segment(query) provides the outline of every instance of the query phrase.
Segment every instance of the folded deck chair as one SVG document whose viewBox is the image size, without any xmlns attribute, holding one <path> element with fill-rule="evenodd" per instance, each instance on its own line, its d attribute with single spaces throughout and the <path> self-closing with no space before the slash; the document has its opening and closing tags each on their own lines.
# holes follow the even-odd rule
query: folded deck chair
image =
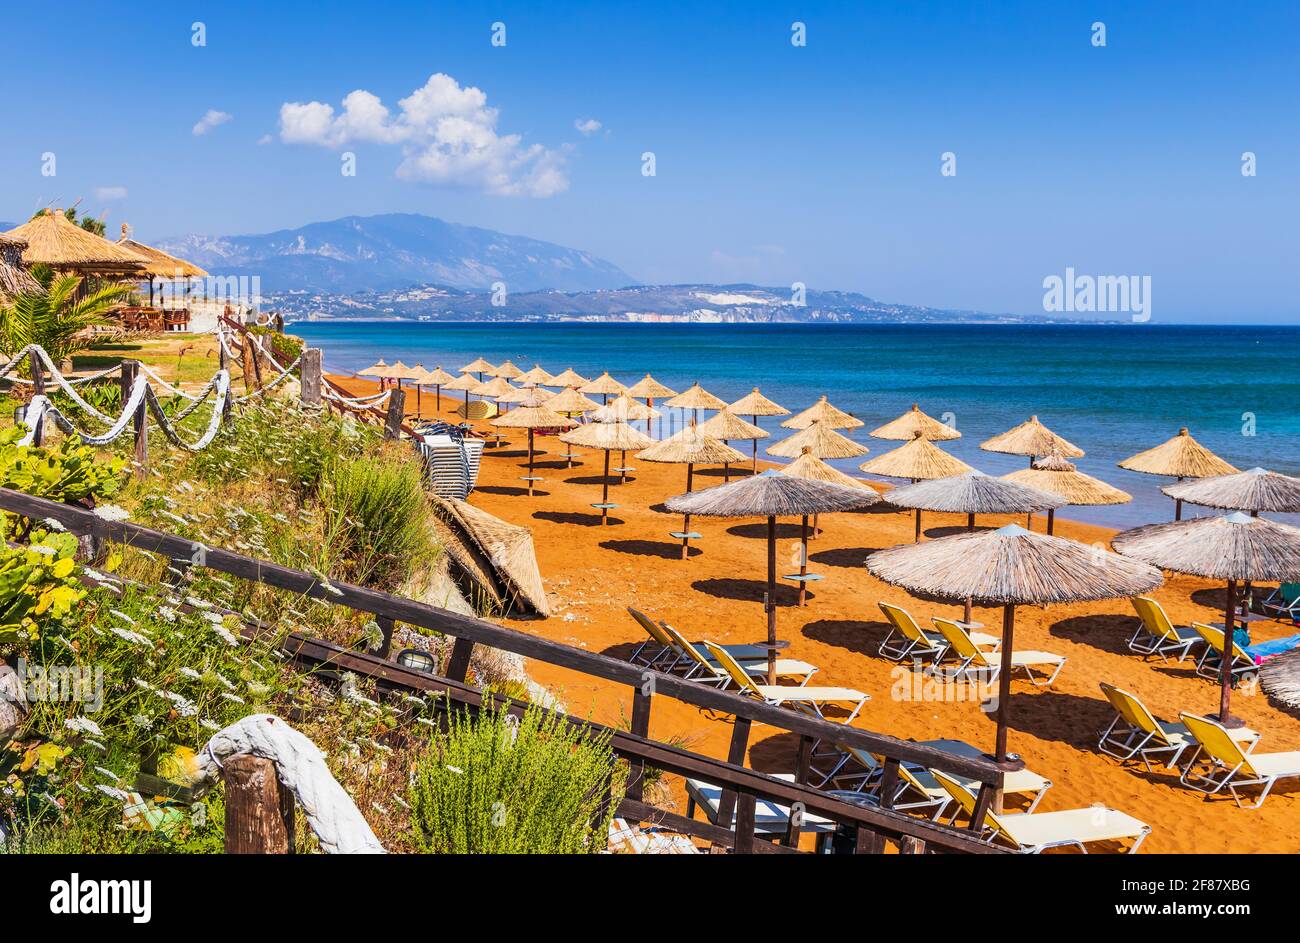
<svg viewBox="0 0 1300 943">
<path fill-rule="evenodd" d="M 1176 769 L 1184 751 L 1195 742 L 1184 722 L 1160 722 L 1136 695 L 1101 681 L 1101 690 L 1117 713 L 1113 722 L 1101 733 L 1098 745 L 1100 751 L 1124 762 L 1139 757 L 1149 771 L 1154 771 L 1151 761 L 1151 757 L 1167 755 L 1166 766 Z M 1248 751 L 1258 742 L 1259 734 L 1245 727 L 1230 731 L 1231 737 Z"/>
<path fill-rule="evenodd" d="M 834 687 L 787 686 L 756 683 L 750 673 L 726 650 L 706 639 L 704 645 L 739 688 L 741 692 L 775 706 L 788 705 L 800 702 L 812 706 L 820 717 L 825 718 L 821 708 L 825 704 L 836 703 L 851 708 L 849 716 L 843 722 L 847 724 L 853 720 L 870 697 L 866 694 L 850 688 Z"/>
<path fill-rule="evenodd" d="M 947 642 L 939 632 L 923 630 L 906 609 L 881 601 L 877 604 L 891 626 L 890 632 L 878 647 L 878 653 L 889 660 L 900 661 L 910 656 L 915 659 L 932 656 L 936 661 L 942 659 L 949 647 Z M 999 637 L 971 631 L 971 638 L 979 647 L 991 647 L 995 650 L 1000 644 Z"/>
<path fill-rule="evenodd" d="M 1135 853 L 1151 830 L 1150 826 L 1125 813 L 1099 805 L 1092 807 L 1057 811 L 996 814 L 990 810 L 985 813 L 985 823 L 982 837 L 990 843 L 1000 841 L 1022 853 L 1037 854 L 1050 848 L 1072 846 L 1087 854 L 1087 845 L 1098 842 L 1115 842 L 1132 841 L 1127 853 Z M 933 777 L 949 794 L 967 816 L 973 815 L 976 805 L 976 796 L 954 778 L 939 771 L 932 771 Z"/>
<path fill-rule="evenodd" d="M 1002 653 L 987 653 L 979 648 L 964 628 L 953 620 L 934 617 L 934 623 L 946 640 L 953 654 L 958 660 L 958 665 L 937 668 L 935 672 L 953 681 L 966 679 L 986 673 L 989 684 L 996 680 L 1001 671 Z M 1066 662 L 1066 658 L 1056 654 L 1032 650 L 1011 652 L 1011 670 L 1021 669 L 1032 683 L 1039 686 L 1050 686 Z M 1039 680 L 1034 673 L 1035 668 L 1051 673 L 1045 680 Z"/>
<path fill-rule="evenodd" d="M 1260 603 L 1260 607 L 1277 618 L 1287 617 L 1295 621 L 1300 621 L 1300 583 L 1281 583 L 1277 588 L 1269 593 Z"/>
<path fill-rule="evenodd" d="M 635 664 L 641 664 L 669 672 L 683 666 L 694 668 L 694 663 L 687 652 L 678 645 L 665 629 L 663 623 L 657 623 L 638 610 L 628 607 L 627 611 L 646 632 L 649 638 L 634 649 L 628 659 Z M 752 645 L 729 645 L 724 647 L 738 659 L 746 663 L 759 660 L 766 662 L 768 649 Z M 702 642 L 691 643 L 698 651 Z"/>
<path fill-rule="evenodd" d="M 667 634 L 675 648 L 685 653 L 691 666 L 684 677 L 689 680 L 696 680 L 724 688 L 731 679 L 730 674 L 707 649 L 703 651 L 696 645 L 690 642 L 668 623 L 664 622 L 659 625 Z M 800 685 L 806 685 L 808 680 L 818 669 L 810 664 L 794 659 L 775 659 L 774 672 L 776 676 L 796 679 Z M 734 660 L 741 669 L 751 675 L 767 676 L 769 668 L 766 651 L 761 661 L 742 660 L 723 649 Z"/>
<path fill-rule="evenodd" d="M 1217 679 L 1220 675 L 1220 667 L 1225 645 L 1224 629 L 1193 621 L 1192 628 L 1206 641 L 1206 647 L 1197 663 L 1196 674 L 1212 679 Z M 1257 666 L 1253 657 L 1234 640 L 1232 644 L 1232 659 L 1230 665 L 1230 673 L 1234 679 L 1243 674 L 1257 670 Z"/>
<path fill-rule="evenodd" d="M 1152 597 L 1138 596 L 1130 600 L 1140 619 L 1139 626 L 1127 644 L 1130 650 L 1146 655 L 1156 654 L 1166 661 L 1169 654 L 1176 654 L 1179 662 L 1189 655 L 1190 648 L 1203 640 L 1193 627 L 1174 626 L 1159 602 Z"/>
<path fill-rule="evenodd" d="M 1181 718 L 1197 744 L 1197 749 L 1185 767 L 1180 782 L 1209 796 L 1227 787 L 1238 807 L 1243 807 L 1238 790 L 1244 786 L 1263 785 L 1263 790 L 1255 803 L 1247 808 L 1257 809 L 1262 805 L 1276 782 L 1285 778 L 1300 777 L 1300 751 L 1248 754 L 1224 727 L 1212 720 L 1183 712 Z M 1197 762 L 1203 759 L 1208 767 L 1203 773 L 1196 772 Z"/>
</svg>

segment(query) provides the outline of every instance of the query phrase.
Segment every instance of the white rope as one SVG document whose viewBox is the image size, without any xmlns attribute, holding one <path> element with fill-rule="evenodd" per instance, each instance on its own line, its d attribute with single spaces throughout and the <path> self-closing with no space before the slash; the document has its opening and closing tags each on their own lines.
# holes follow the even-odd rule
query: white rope
<svg viewBox="0 0 1300 943">
<path fill-rule="evenodd" d="M 151 368 L 143 362 L 139 362 L 139 370 L 147 375 L 159 385 L 170 393 L 185 399 L 193 401 L 199 399 L 203 394 L 202 390 L 199 394 L 191 394 L 170 383 L 160 376 Z"/>
<path fill-rule="evenodd" d="M 279 779 L 296 797 L 323 851 L 328 854 L 384 854 L 385 850 L 351 798 L 332 775 L 321 750 L 305 736 L 276 716 L 262 714 L 245 717 L 215 734 L 196 757 L 199 782 L 208 786 L 220 778 L 223 764 L 235 755 L 248 754 L 274 761 Z"/>
<path fill-rule="evenodd" d="M 100 379 L 111 374 L 120 372 L 121 367 L 120 363 L 93 374 L 82 377 L 67 379 L 55 368 L 47 352 L 40 345 L 32 344 L 24 348 L 0 369 L 0 379 L 8 378 L 12 383 L 29 386 L 33 385 L 34 381 L 26 378 L 7 376 L 14 370 L 19 367 L 30 353 L 36 352 L 39 358 L 51 373 L 57 375 L 64 385 L 80 385 Z"/>
<path fill-rule="evenodd" d="M 391 389 L 387 390 L 382 393 L 365 397 L 351 398 L 336 393 L 326 386 L 322 391 L 322 396 L 333 401 L 349 405 L 360 406 L 379 405 L 390 397 L 392 393 Z"/>
</svg>

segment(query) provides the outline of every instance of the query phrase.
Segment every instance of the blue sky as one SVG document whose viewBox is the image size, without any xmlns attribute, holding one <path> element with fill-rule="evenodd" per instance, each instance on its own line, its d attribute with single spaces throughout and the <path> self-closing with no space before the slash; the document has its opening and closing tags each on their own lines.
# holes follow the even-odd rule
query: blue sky
<svg viewBox="0 0 1300 943">
<path fill-rule="evenodd" d="M 50 201 L 108 211 L 111 228 L 127 220 L 145 241 L 188 232 L 255 233 L 351 214 L 412 211 L 559 242 L 603 255 L 645 282 L 750 281 L 860 290 L 883 300 L 995 311 L 1040 312 L 1044 277 L 1065 272 L 1151 275 L 1153 320 L 1300 322 L 1297 210 L 1300 205 L 1300 5 L 1187 3 L 601 4 L 274 3 L 64 3 L 55 15 L 29 3 L 7 11 L 0 52 L 10 84 L 0 102 L 0 219 L 20 220 Z M 440 73 L 473 134 L 486 134 L 489 157 L 438 148 L 443 138 L 398 105 Z M 281 118 L 284 105 L 321 103 L 340 116 L 344 97 L 361 89 L 389 110 L 377 120 L 322 124 L 320 107 Z M 794 21 L 806 22 L 807 46 L 789 42 Z M 956 153 L 956 177 L 940 174 L 941 154 Z M 1256 153 L 1257 177 L 1240 173 L 1244 151 Z M 1106 23 L 1106 47 L 1089 42 L 1094 21 Z M 344 151 L 356 154 L 356 177 L 339 173 Z M 57 156 L 57 177 L 40 175 L 45 152 Z M 490 44 L 495 21 L 506 23 L 505 47 Z M 206 47 L 191 45 L 195 21 L 206 24 Z M 645 151 L 656 154 L 656 176 L 640 173 Z M 208 111 L 230 116 L 195 133 Z M 589 118 L 601 127 L 583 134 L 574 123 Z"/>
</svg>

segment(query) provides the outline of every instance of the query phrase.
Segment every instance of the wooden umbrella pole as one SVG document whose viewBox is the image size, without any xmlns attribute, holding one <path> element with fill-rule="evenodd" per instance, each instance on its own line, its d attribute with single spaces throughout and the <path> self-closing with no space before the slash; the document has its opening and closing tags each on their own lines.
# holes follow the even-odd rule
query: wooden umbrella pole
<svg viewBox="0 0 1300 943">
<path fill-rule="evenodd" d="M 809 526 L 809 520 L 807 515 L 803 515 L 801 523 L 801 544 L 800 577 L 806 577 L 807 573 Z M 806 579 L 800 579 L 798 604 L 802 607 L 806 605 Z"/>
<path fill-rule="evenodd" d="M 602 495 L 601 522 L 603 526 L 608 523 L 608 505 L 610 450 L 604 450 L 604 474 L 602 480 L 602 486 L 603 488 Z"/>
<path fill-rule="evenodd" d="M 753 474 L 757 474 L 757 439 L 752 439 L 752 466 L 751 470 Z M 758 416 L 754 414 L 751 418 L 754 425 L 757 425 Z"/>
<path fill-rule="evenodd" d="M 620 484 L 624 484 L 626 481 L 626 450 L 620 450 Z"/>
<path fill-rule="evenodd" d="M 963 622 L 969 624 L 972 620 L 972 599 L 968 596 L 964 601 L 963 618 Z M 975 524 L 975 514 L 970 512 L 967 516 L 967 532 L 973 532 Z"/>
<path fill-rule="evenodd" d="M 417 417 L 422 416 L 422 386 L 418 383 L 416 384 L 417 398 Z"/>
<path fill-rule="evenodd" d="M 528 496 L 533 496 L 534 481 L 533 480 L 534 454 L 534 429 L 529 427 L 528 432 Z"/>
<path fill-rule="evenodd" d="M 819 514 L 814 514 L 812 524 L 811 539 L 817 539 L 820 533 L 819 526 Z"/>
<path fill-rule="evenodd" d="M 1224 634 L 1224 643 L 1221 655 L 1220 675 L 1221 693 L 1220 700 L 1219 723 L 1226 728 L 1238 728 L 1244 726 L 1244 721 L 1231 715 L 1230 710 L 1233 640 L 1237 601 L 1237 584 L 1235 580 L 1227 580 L 1227 599 L 1225 607 Z"/>
<path fill-rule="evenodd" d="M 1004 605 L 1001 663 L 999 679 L 995 757 L 998 762 L 1007 761 L 1007 739 L 1009 712 L 1010 682 L 1012 670 L 1012 662 L 1014 627 L 1014 605 Z"/>
<path fill-rule="evenodd" d="M 681 557 L 684 560 L 688 559 L 689 549 L 689 536 L 684 536 L 690 534 L 690 515 L 685 513 L 684 518 Z M 692 489 L 693 477 L 693 463 L 687 463 L 687 469 L 686 492 L 690 493 Z"/>
<path fill-rule="evenodd" d="M 647 415 L 646 422 L 646 429 L 647 435 L 652 435 L 652 427 L 653 419 L 652 415 Z M 646 397 L 646 404 L 648 411 L 653 409 L 653 397 Z"/>
<path fill-rule="evenodd" d="M 1052 535 L 1054 531 L 1054 509 L 1049 509 L 1047 513 L 1047 534 Z"/>
<path fill-rule="evenodd" d="M 921 538 L 922 526 L 922 512 L 920 508 L 917 508 L 915 514 L 915 529 L 914 542 L 918 544 Z"/>
<path fill-rule="evenodd" d="M 776 516 L 769 516 L 767 521 L 768 539 L 768 581 L 767 604 L 768 668 L 768 684 L 776 684 L 775 666 L 776 658 L 776 605 L 775 601 L 776 579 Z"/>
<path fill-rule="evenodd" d="M 436 400 L 435 407 L 435 411 L 440 413 L 441 409 L 441 385 L 435 385 L 435 396 Z"/>
</svg>

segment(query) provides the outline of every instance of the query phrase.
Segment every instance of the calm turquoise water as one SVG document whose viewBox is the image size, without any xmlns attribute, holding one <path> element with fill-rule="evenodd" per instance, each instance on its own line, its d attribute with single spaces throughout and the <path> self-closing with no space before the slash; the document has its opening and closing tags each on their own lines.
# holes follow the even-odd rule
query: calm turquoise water
<svg viewBox="0 0 1300 943">
<path fill-rule="evenodd" d="M 1169 481 L 1116 468 L 1117 460 L 1163 441 L 1185 424 L 1200 441 L 1240 468 L 1259 466 L 1300 475 L 1300 328 L 1143 325 L 1086 326 L 974 325 L 731 325 L 359 323 L 297 322 L 291 329 L 324 349 L 328 368 L 354 371 L 382 357 L 455 370 L 480 355 L 495 363 L 509 358 L 525 370 L 537 362 L 553 374 L 569 366 L 589 377 L 606 370 L 629 385 L 647 372 L 679 391 L 695 381 L 730 402 L 758 385 L 768 397 L 797 412 L 823 394 L 868 424 L 850 434 L 879 454 L 895 444 L 868 438 L 865 431 L 897 416 L 916 402 L 934 417 L 952 413 L 964 438 L 942 445 L 969 464 L 994 475 L 1025 466 L 1027 459 L 979 451 L 977 443 L 1034 415 L 1087 452 L 1078 466 L 1135 495 L 1127 506 L 1067 509 L 1067 517 L 1121 527 L 1170 518 L 1172 503 L 1157 490 Z M 777 437 L 784 433 L 775 417 L 759 421 Z"/>
</svg>

